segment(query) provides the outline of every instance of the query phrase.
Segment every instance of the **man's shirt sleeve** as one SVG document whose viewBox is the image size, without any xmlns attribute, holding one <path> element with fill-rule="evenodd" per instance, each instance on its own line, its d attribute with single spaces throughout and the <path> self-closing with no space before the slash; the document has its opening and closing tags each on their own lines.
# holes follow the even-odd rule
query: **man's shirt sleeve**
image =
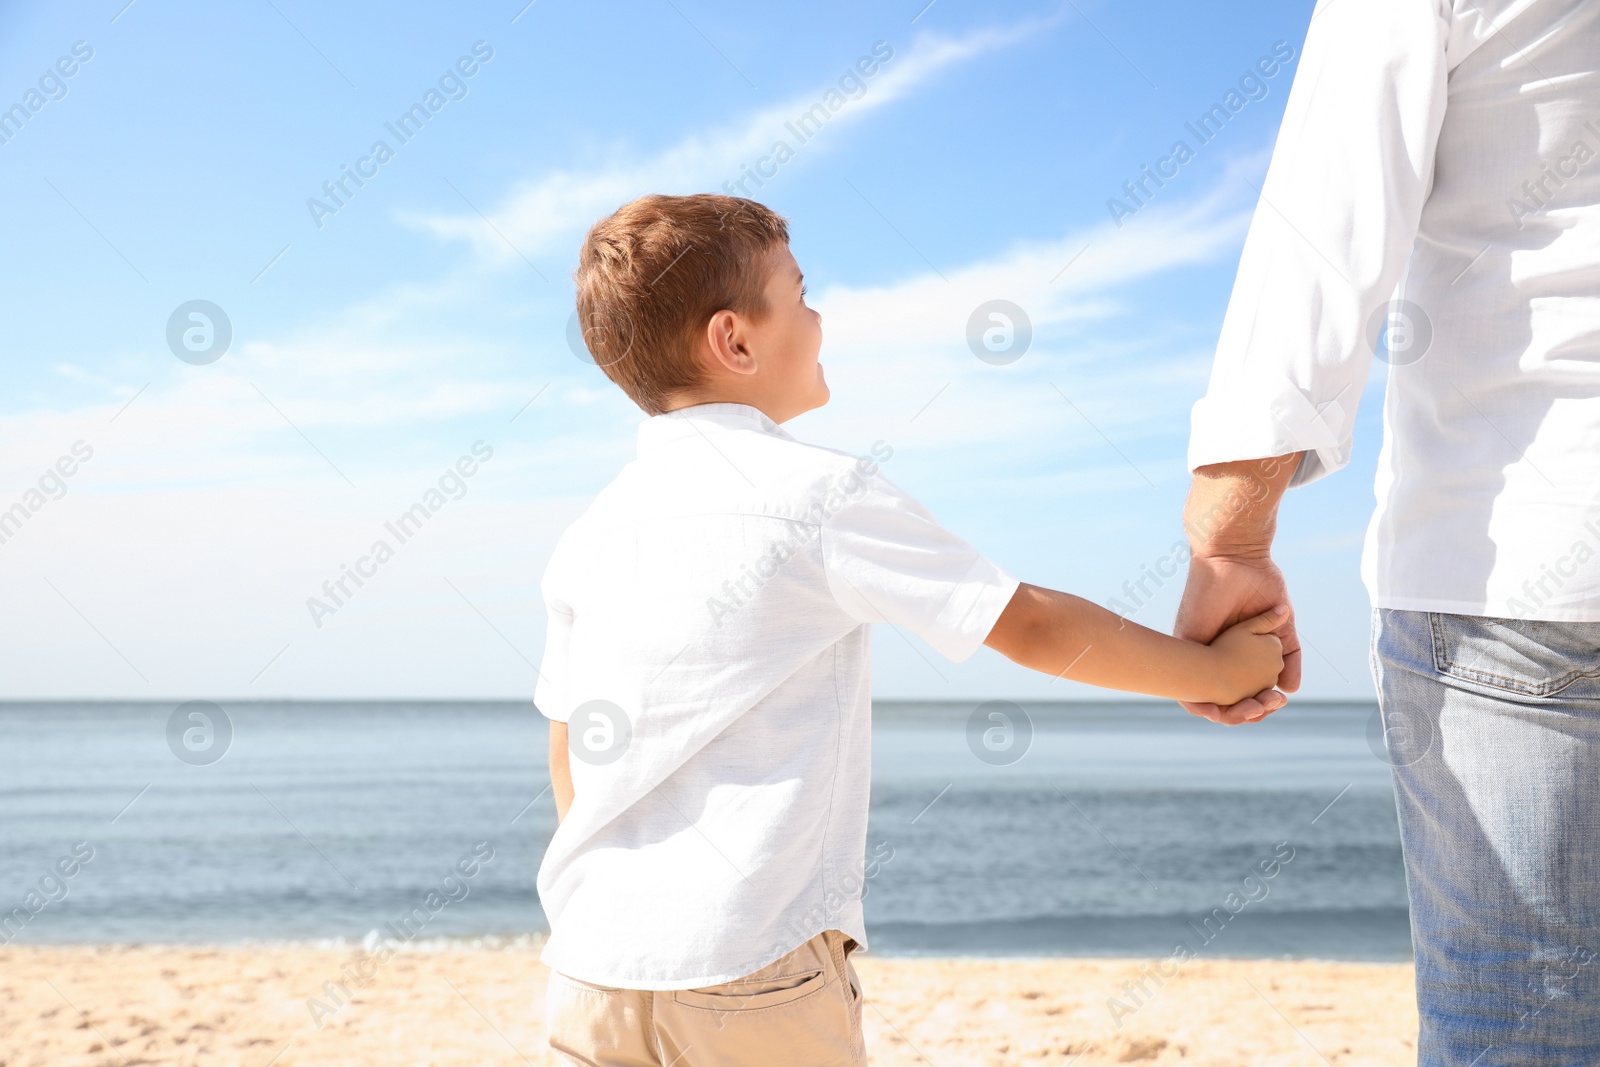
<svg viewBox="0 0 1600 1067">
<path fill-rule="evenodd" d="M 915 633 L 948 659 L 958 662 L 968 658 L 983 642 L 1020 583 L 958 537 L 942 528 L 925 508 L 880 475 L 873 475 L 821 524 L 821 542 L 827 581 L 835 600 L 848 615 L 861 622 L 895 624 Z"/>
<path fill-rule="evenodd" d="M 1193 408 L 1188 467 L 1306 452 L 1293 484 L 1304 484 L 1348 464 L 1357 407 L 1374 352 L 1374 342 L 1411 252 L 1433 177 L 1434 155 L 1445 110 L 1452 14 L 1448 0 L 1320 0 L 1313 16 L 1274 154 L 1245 245 L 1206 395 Z"/>
</svg>

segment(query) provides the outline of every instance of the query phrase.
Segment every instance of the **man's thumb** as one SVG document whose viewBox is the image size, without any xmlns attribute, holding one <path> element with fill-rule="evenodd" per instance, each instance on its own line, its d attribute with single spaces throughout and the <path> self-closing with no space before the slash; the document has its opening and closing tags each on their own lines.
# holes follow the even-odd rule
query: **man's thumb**
<svg viewBox="0 0 1600 1067">
<path fill-rule="evenodd" d="M 1281 604 L 1245 622 L 1251 633 L 1258 634 L 1270 633 L 1282 625 L 1289 613 L 1289 608 L 1287 604 Z"/>
</svg>

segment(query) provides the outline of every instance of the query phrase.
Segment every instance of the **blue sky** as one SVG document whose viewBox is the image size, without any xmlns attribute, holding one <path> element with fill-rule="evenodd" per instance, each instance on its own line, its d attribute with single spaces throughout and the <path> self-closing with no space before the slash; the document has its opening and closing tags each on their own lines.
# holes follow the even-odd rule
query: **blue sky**
<svg viewBox="0 0 1600 1067">
<path fill-rule="evenodd" d="M 638 410 L 566 344 L 576 249 L 588 223 L 641 192 L 719 191 L 785 139 L 794 155 L 748 192 L 784 213 L 825 329 L 823 358 L 836 399 L 789 427 L 800 437 L 859 452 L 887 443 L 886 473 L 1020 578 L 1108 602 L 1179 541 L 1188 408 L 1199 395 L 1295 65 L 1246 86 L 1247 103 L 1208 144 L 1186 129 L 1284 41 L 1297 56 L 1312 5 L 1069 2 L 797 4 L 774 10 L 707 1 L 313 5 L 299 0 L 113 2 L 0 5 L 0 107 L 24 106 L 0 147 L 9 254 L 0 263 L 0 507 L 37 505 L 0 547 L 0 591 L 9 606 L 0 666 L 8 697 L 527 697 L 544 636 L 537 582 L 555 537 L 631 454 Z M 1357 575 L 1380 429 L 1381 376 L 1363 404 L 1353 467 L 1290 496 L 1279 538 L 1308 649 L 1306 695 L 1366 697 L 1367 602 Z M 953 666 L 904 633 L 878 631 L 876 691 L 883 697 L 1086 697 L 1092 690 L 1035 677 L 988 652 Z M 447 503 L 333 614 L 314 619 L 306 604 L 445 476 Z M 965 338 L 970 314 L 994 298 L 1022 306 L 1034 328 L 1029 349 L 1007 366 L 976 359 Z M 233 334 L 225 354 L 199 366 L 173 355 L 167 320 L 194 299 L 221 307 Z M 1184 139 L 1194 151 L 1174 177 L 1116 226 L 1107 202 Z M 437 111 L 404 143 L 387 127 L 432 90 Z M 829 99 L 843 103 L 803 145 L 785 125 Z M 1133 617 L 1167 629 L 1179 590 L 1173 580 Z M 476 443 L 493 452 L 467 478 L 447 474 Z M 323 186 L 358 168 L 369 176 L 330 199 Z M 871 77 L 846 77 L 878 49 Z"/>
</svg>

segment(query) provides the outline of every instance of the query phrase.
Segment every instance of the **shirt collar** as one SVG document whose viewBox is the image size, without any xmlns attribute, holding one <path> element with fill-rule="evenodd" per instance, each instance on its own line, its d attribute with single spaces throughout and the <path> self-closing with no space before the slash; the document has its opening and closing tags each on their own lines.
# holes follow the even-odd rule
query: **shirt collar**
<svg viewBox="0 0 1600 1067">
<path fill-rule="evenodd" d="M 788 440 L 794 439 L 775 422 L 755 407 L 743 404 L 722 402 L 702 404 L 679 409 L 649 418 L 640 425 L 638 433 L 638 454 L 642 457 L 650 450 L 679 440 L 727 430 L 751 430 Z"/>
</svg>

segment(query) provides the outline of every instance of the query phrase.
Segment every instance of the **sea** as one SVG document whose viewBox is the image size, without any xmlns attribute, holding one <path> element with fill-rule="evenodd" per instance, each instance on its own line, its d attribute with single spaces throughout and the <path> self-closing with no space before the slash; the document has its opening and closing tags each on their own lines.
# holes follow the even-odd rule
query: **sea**
<svg viewBox="0 0 1600 1067">
<path fill-rule="evenodd" d="M 864 887 L 870 952 L 902 956 L 1166 956 L 1182 945 L 1201 956 L 1392 960 L 1410 959 L 1407 899 L 1387 756 L 1375 704 L 1297 702 L 1256 725 L 1220 728 L 1162 702 L 881 702 L 874 704 L 873 790 Z M 0 703 L 0 916 L 0 944 L 361 940 L 388 930 L 435 894 L 423 938 L 501 941 L 546 931 L 534 876 L 556 822 L 545 764 L 546 724 L 530 702 L 447 702 Z"/>
</svg>

